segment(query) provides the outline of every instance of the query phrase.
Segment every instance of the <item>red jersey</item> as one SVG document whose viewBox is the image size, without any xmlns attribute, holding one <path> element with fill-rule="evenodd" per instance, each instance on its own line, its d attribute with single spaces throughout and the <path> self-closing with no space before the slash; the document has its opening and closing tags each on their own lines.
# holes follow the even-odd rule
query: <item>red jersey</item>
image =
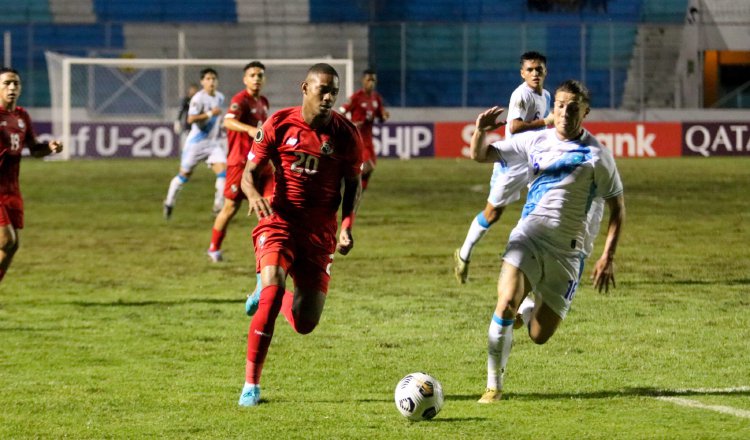
<svg viewBox="0 0 750 440">
<path fill-rule="evenodd" d="M 19 174 L 22 149 L 27 146 L 31 150 L 36 144 L 36 137 L 32 129 L 31 120 L 27 112 L 21 107 L 16 106 L 14 111 L 10 111 L 0 108 L 0 196 L 15 195 L 20 196 L 19 179 Z"/>
<path fill-rule="evenodd" d="M 372 134 L 373 123 L 375 119 L 382 121 L 385 119 L 383 113 L 384 109 L 382 97 L 375 89 L 368 95 L 362 88 L 352 95 L 349 99 L 342 107 L 345 111 L 351 114 L 351 121 L 357 124 L 361 135 L 365 141 L 371 140 Z"/>
<path fill-rule="evenodd" d="M 335 225 L 337 211 L 341 201 L 342 178 L 357 177 L 361 172 L 361 140 L 354 125 L 340 114 L 332 111 L 332 118 L 326 126 L 313 129 L 302 118 L 302 108 L 298 106 L 279 110 L 265 122 L 255 139 L 249 159 L 259 166 L 263 166 L 270 160 L 275 166 L 275 186 L 272 207 L 275 212 L 290 221 L 299 220 L 310 226 L 330 227 L 330 221 Z"/>
<path fill-rule="evenodd" d="M 265 122 L 268 116 L 269 102 L 265 96 L 255 98 L 244 89 L 233 97 L 226 114 L 225 118 L 234 118 L 239 122 L 252 126 L 257 126 L 261 123 Z M 247 160 L 247 155 L 251 149 L 252 138 L 246 133 L 227 129 L 228 147 L 227 166 L 235 165 L 244 166 Z"/>
</svg>

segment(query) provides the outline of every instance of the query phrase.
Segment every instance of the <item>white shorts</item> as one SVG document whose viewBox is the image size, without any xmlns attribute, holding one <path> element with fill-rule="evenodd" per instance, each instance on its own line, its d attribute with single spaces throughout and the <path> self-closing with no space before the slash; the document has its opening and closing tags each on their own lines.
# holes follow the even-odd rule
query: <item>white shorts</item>
<svg viewBox="0 0 750 440">
<path fill-rule="evenodd" d="M 180 168 L 184 170 L 191 170 L 196 166 L 198 162 L 204 160 L 209 165 L 216 163 L 227 163 L 226 152 L 219 141 L 202 140 L 195 142 L 187 142 L 182 152 Z"/>
<path fill-rule="evenodd" d="M 487 202 L 495 207 L 506 206 L 520 199 L 521 192 L 528 182 L 528 166 L 526 162 L 510 165 L 497 162 L 494 164 L 493 173 L 490 182 L 490 191 Z"/>
<path fill-rule="evenodd" d="M 580 252 L 566 252 L 538 240 L 532 239 L 515 228 L 511 233 L 503 258 L 508 263 L 520 269 L 525 275 L 531 284 L 532 290 L 541 297 L 543 302 L 559 316 L 564 319 L 574 298 L 583 269 L 584 257 Z"/>
</svg>

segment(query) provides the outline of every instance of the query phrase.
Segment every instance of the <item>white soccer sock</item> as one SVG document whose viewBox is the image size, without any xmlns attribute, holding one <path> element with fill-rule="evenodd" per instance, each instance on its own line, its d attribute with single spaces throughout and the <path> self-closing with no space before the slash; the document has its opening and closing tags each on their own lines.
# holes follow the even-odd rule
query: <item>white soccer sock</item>
<svg viewBox="0 0 750 440">
<path fill-rule="evenodd" d="M 521 317 L 524 324 L 524 326 L 528 327 L 535 305 L 533 294 L 530 293 L 522 302 L 518 309 L 518 313 Z"/>
<path fill-rule="evenodd" d="M 174 206 L 178 194 L 184 184 L 188 180 L 178 175 L 171 180 L 168 191 L 167 196 L 164 203 L 169 206 Z"/>
<path fill-rule="evenodd" d="M 471 255 L 473 248 L 487 232 L 489 228 L 481 225 L 477 217 L 477 215 L 472 222 L 464 242 L 459 252 L 460 258 L 464 261 L 470 261 Z"/>
<path fill-rule="evenodd" d="M 502 390 L 503 384 L 503 377 L 506 365 L 511 351 L 513 336 L 513 324 L 514 320 L 505 320 L 493 314 L 488 333 L 488 352 L 487 375 L 487 388 L 493 388 L 498 390 Z"/>
<path fill-rule="evenodd" d="M 217 177 L 215 183 L 215 190 L 216 188 L 214 203 L 214 209 L 222 209 L 224 202 L 224 192 L 226 177 Z"/>
</svg>

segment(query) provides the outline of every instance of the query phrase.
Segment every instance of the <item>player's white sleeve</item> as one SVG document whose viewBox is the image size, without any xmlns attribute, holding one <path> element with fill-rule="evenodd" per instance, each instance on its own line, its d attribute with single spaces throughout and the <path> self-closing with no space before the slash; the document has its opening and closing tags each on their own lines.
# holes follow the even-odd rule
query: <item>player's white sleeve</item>
<svg viewBox="0 0 750 440">
<path fill-rule="evenodd" d="M 595 195 L 607 199 L 620 195 L 623 191 L 622 183 L 613 157 L 610 151 L 606 148 L 601 148 L 599 155 L 599 159 L 596 163 L 594 171 L 594 178 L 596 186 Z"/>
<path fill-rule="evenodd" d="M 500 158 L 497 161 L 508 167 L 518 166 L 528 164 L 528 150 L 527 146 L 528 142 L 533 136 L 534 132 L 525 132 L 511 138 L 494 142 L 490 146 L 496 151 L 496 155 Z"/>
<path fill-rule="evenodd" d="M 511 121 L 517 119 L 525 120 L 527 113 L 528 107 L 528 103 L 526 103 L 523 95 L 519 89 L 517 89 L 512 93 L 508 107 L 507 121 Z"/>
</svg>

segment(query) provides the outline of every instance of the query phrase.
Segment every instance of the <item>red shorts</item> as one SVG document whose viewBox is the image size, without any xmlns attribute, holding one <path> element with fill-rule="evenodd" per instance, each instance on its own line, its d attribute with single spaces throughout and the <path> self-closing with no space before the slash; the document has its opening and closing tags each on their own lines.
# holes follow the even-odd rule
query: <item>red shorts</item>
<svg viewBox="0 0 750 440">
<path fill-rule="evenodd" d="M 236 202 L 245 199 L 245 195 L 241 188 L 241 180 L 244 169 L 244 165 L 227 165 L 226 176 L 224 191 L 225 198 L 232 200 Z"/>
<path fill-rule="evenodd" d="M 0 195 L 0 226 L 12 225 L 16 229 L 22 229 L 24 225 L 24 220 L 23 201 L 20 195 Z"/>
<path fill-rule="evenodd" d="M 294 279 L 295 287 L 307 290 L 314 290 L 327 293 L 330 276 L 330 270 L 336 245 L 336 224 L 331 228 L 320 227 L 310 230 L 307 226 L 312 223 L 305 223 L 306 228 L 298 228 L 275 213 L 269 217 L 261 219 L 253 232 L 257 270 L 268 265 L 279 265 Z"/>
<path fill-rule="evenodd" d="M 368 138 L 362 136 L 362 143 L 363 147 L 362 158 L 363 162 L 371 161 L 376 164 L 377 160 L 376 153 L 375 153 L 373 141 L 371 136 Z"/>
<path fill-rule="evenodd" d="M 246 164 L 241 165 L 228 165 L 226 175 L 224 194 L 225 198 L 232 200 L 236 202 L 246 199 L 245 195 L 241 188 L 242 175 Z M 270 197 L 273 195 L 274 183 L 273 167 L 267 164 L 260 174 L 259 180 L 256 184 L 256 186 L 264 197 Z"/>
</svg>

